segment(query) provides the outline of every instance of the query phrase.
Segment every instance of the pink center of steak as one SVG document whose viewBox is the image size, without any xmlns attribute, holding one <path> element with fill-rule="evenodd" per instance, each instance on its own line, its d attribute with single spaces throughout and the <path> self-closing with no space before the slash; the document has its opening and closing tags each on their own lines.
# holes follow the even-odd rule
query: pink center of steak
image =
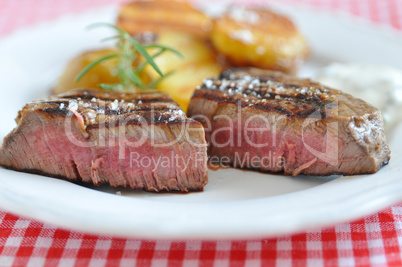
<svg viewBox="0 0 402 267">
<path fill-rule="evenodd" d="M 73 92 L 43 101 L 27 104 L 20 113 L 18 120 L 18 127 L 6 138 L 0 153 L 0 163 L 5 167 L 78 181 L 90 182 L 97 185 L 107 183 L 114 187 L 121 186 L 152 191 L 188 191 L 201 190 L 207 182 L 206 147 L 203 128 L 200 123 L 187 118 L 176 103 L 164 94 L 151 92 L 119 95 L 86 90 Z"/>
<path fill-rule="evenodd" d="M 189 115 L 203 124 L 206 130 L 206 138 L 209 144 L 209 155 L 237 167 L 257 169 L 262 171 L 277 172 L 293 175 L 303 174 L 311 175 L 351 174 L 374 173 L 382 166 L 388 163 L 390 151 L 386 143 L 381 114 L 378 110 L 361 100 L 311 81 L 292 77 L 276 72 L 253 69 L 235 69 L 223 72 L 219 78 L 207 79 L 194 94 L 189 106 Z"/>
</svg>

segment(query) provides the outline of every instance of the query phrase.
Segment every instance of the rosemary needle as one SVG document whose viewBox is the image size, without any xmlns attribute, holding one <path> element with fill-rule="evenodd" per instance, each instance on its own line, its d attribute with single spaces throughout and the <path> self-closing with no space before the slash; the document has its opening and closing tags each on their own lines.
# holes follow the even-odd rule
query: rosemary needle
<svg viewBox="0 0 402 267">
<path fill-rule="evenodd" d="M 107 37 L 101 40 L 102 41 L 117 40 L 116 46 L 119 51 L 118 53 L 114 53 L 101 57 L 87 65 L 75 78 L 76 83 L 94 67 L 102 62 L 115 58 L 118 58 L 118 63 L 117 65 L 120 83 L 114 84 L 99 84 L 98 87 L 107 90 L 123 90 L 136 88 L 143 89 L 149 89 L 154 87 L 164 78 L 172 74 L 171 72 L 164 74 L 157 65 L 154 60 L 157 57 L 166 52 L 171 52 L 182 58 L 184 56 L 178 51 L 170 47 L 158 44 L 149 44 L 143 45 L 123 29 L 111 24 L 102 23 L 99 23 L 88 26 L 91 28 L 102 26 L 108 27 L 114 29 L 117 33 L 117 35 Z M 141 78 L 141 73 L 148 64 L 161 76 L 145 85 L 144 81 Z M 132 65 L 140 55 L 144 59 L 142 63 L 136 67 Z M 159 49 L 155 54 L 150 55 L 147 50 L 148 48 Z"/>
</svg>

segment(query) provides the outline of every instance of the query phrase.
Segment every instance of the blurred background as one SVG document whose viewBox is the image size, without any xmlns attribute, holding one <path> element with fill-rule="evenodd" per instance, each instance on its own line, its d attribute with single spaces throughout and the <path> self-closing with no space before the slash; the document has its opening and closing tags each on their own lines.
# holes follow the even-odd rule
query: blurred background
<svg viewBox="0 0 402 267">
<path fill-rule="evenodd" d="M 51 0 L 0 0 L 0 35 L 7 34 L 20 27 L 34 24 L 41 21 L 54 19 L 64 14 L 85 12 L 87 10 L 108 5 L 115 5 L 128 1 L 122 0 L 61 0 L 57 1 Z M 270 3 L 291 4 L 305 5 L 321 9 L 341 11 L 365 18 L 374 22 L 380 22 L 389 24 L 398 29 L 402 29 L 402 1 L 398 0 L 383 0 L 379 1 L 375 0 L 246 0 L 234 0 L 230 1 L 218 1 L 219 2 L 227 2 L 254 5 Z M 216 0 L 193 0 L 194 3 L 217 2 Z"/>
</svg>

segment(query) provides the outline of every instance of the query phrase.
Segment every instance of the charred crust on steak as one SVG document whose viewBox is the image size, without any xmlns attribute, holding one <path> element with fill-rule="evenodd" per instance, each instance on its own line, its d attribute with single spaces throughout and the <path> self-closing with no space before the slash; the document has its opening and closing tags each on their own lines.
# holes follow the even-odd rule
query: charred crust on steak
<svg viewBox="0 0 402 267">
<path fill-rule="evenodd" d="M 283 162 L 284 166 L 255 166 L 251 168 L 266 172 L 282 172 L 289 175 L 324 175 L 341 174 L 348 175 L 374 173 L 389 162 L 391 152 L 387 144 L 382 116 L 380 111 L 362 100 L 337 90 L 325 86 L 307 79 L 302 79 L 273 71 L 250 68 L 227 69 L 217 78 L 205 79 L 203 84 L 195 91 L 188 107 L 188 114 L 206 126 L 206 138 L 209 143 L 209 156 L 229 158 L 231 166 L 238 167 L 234 159 L 236 154 L 243 155 L 247 154 L 260 159 L 271 153 L 277 154 L 275 161 Z M 251 136 L 261 147 L 252 146 L 248 140 L 247 124 L 254 116 L 266 118 L 266 122 L 253 121 L 255 125 L 264 130 L 252 132 Z M 234 142 L 226 142 L 230 138 Z M 229 118 L 232 123 L 226 123 Z"/>
<path fill-rule="evenodd" d="M 132 103 L 136 103 L 140 102 L 142 103 L 157 102 L 167 102 L 174 103 L 173 99 L 169 95 L 162 93 L 158 91 L 154 91 L 150 90 L 145 92 L 131 91 L 123 92 L 125 93 L 111 91 L 109 92 L 98 90 L 82 89 L 84 90 L 75 90 L 59 95 L 60 98 L 71 99 L 77 99 L 79 98 L 83 100 L 91 100 L 94 98 L 99 100 L 110 101 L 114 101 L 115 99 L 124 100 L 128 100 Z"/>
<path fill-rule="evenodd" d="M 337 106 L 336 102 L 339 91 L 324 86 L 307 79 L 300 79 L 280 73 L 280 72 L 262 70 L 251 68 L 226 69 L 218 78 L 205 79 L 203 83 L 195 92 L 193 97 L 205 98 L 219 102 L 233 103 L 245 107 L 252 107 L 263 110 L 272 110 L 285 115 L 289 116 L 308 117 L 317 111 L 320 111 L 320 116 L 324 118 L 328 117 L 328 110 L 332 109 Z"/>
<path fill-rule="evenodd" d="M 193 123 L 197 122 L 187 118 L 179 105 L 173 101 L 171 97 L 164 93 L 150 90 L 150 91 L 139 92 L 135 91 L 122 93 L 118 92 L 105 92 L 97 90 L 83 89 L 75 90 L 53 97 L 43 100 L 32 102 L 26 105 L 23 109 L 29 109 L 36 110 L 47 113 L 51 116 L 73 116 L 76 112 L 82 116 L 86 127 L 97 127 L 108 126 L 111 122 L 113 126 L 120 120 L 127 124 L 151 123 L 155 124 L 162 123 L 181 123 L 186 122 Z"/>
<path fill-rule="evenodd" d="M 204 130 L 201 123 L 187 117 L 178 104 L 173 101 L 168 94 L 155 91 L 105 92 L 94 90 L 78 89 L 64 94 L 29 103 L 20 111 L 16 120 L 17 126 L 4 140 L 3 145 L 0 149 L 0 166 L 11 169 L 65 179 L 75 182 L 87 182 L 97 185 L 108 183 L 113 187 L 129 187 L 133 189 L 157 192 L 180 192 L 199 191 L 208 183 L 207 164 L 207 149 Z M 149 159 L 146 163 L 141 163 L 143 158 Z M 165 161 L 163 166 L 159 163 L 161 159 Z M 185 166 L 186 161 L 189 165 Z"/>
</svg>

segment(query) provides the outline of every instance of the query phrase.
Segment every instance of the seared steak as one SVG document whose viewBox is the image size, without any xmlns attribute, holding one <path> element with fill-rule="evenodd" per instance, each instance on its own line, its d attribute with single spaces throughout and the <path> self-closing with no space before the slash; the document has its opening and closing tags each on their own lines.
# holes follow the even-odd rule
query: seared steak
<svg viewBox="0 0 402 267">
<path fill-rule="evenodd" d="M 189 105 L 188 115 L 204 124 L 206 132 L 206 138 L 209 144 L 209 156 L 213 159 L 238 167 L 255 169 L 270 172 L 281 172 L 288 175 L 323 175 L 342 174 L 346 175 L 372 173 L 388 163 L 390 156 L 390 151 L 387 145 L 380 111 L 363 101 L 343 92 L 329 88 L 309 80 L 296 78 L 277 72 L 254 69 L 229 69 L 221 74 L 219 78 L 206 79 L 194 94 Z"/>
<path fill-rule="evenodd" d="M 188 118 L 178 105 L 166 94 L 156 91 L 134 92 L 109 92 L 93 90 L 77 90 L 43 100 L 27 104 L 20 112 L 16 120 L 18 125 L 4 140 L 3 146 L 0 151 L 0 165 L 10 169 L 41 174 L 76 181 L 90 182 L 96 185 L 107 183 L 114 187 L 120 186 L 151 191 L 179 191 L 184 192 L 202 190 L 207 181 L 207 149 L 202 125 L 198 122 Z"/>
</svg>

